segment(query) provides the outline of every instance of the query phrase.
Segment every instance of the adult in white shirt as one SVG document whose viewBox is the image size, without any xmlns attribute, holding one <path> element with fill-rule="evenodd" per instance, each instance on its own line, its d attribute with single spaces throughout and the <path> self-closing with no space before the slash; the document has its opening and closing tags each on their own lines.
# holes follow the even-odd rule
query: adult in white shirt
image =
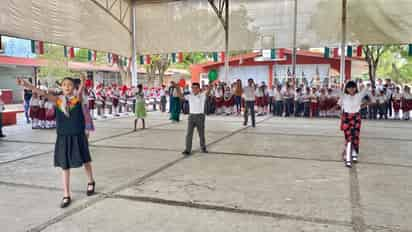
<svg viewBox="0 0 412 232">
<path fill-rule="evenodd" d="M 2 92 L 0 89 L 0 138 L 5 137 L 5 136 L 2 131 L 2 116 L 5 106 L 4 108 L 4 103 L 2 99 L 1 100 Z"/>
<path fill-rule="evenodd" d="M 358 92 L 358 88 L 356 82 L 350 80 L 346 85 L 343 93 L 338 103 L 342 109 L 342 115 L 341 128 L 344 132 L 346 143 L 346 150 L 344 153 L 345 165 L 348 167 L 352 167 L 352 161 L 357 163 L 359 151 L 359 140 L 361 124 L 361 115 L 360 113 L 362 101 L 366 94 L 366 89 L 363 89 L 362 92 Z"/>
<path fill-rule="evenodd" d="M 252 127 L 254 127 L 256 126 L 255 119 L 255 101 L 256 97 L 255 95 L 256 87 L 253 79 L 248 79 L 248 86 L 244 87 L 243 90 L 243 97 L 245 101 L 244 123 L 244 126 L 246 126 L 248 122 L 248 116 L 250 110 L 252 121 Z"/>
<path fill-rule="evenodd" d="M 188 127 L 186 137 L 186 147 L 182 154 L 186 156 L 191 155 L 192 147 L 192 142 L 194 130 L 196 127 L 199 135 L 201 151 L 204 153 L 208 152 L 206 148 L 205 137 L 205 106 L 207 97 L 210 93 L 210 89 L 208 86 L 206 93 L 202 93 L 200 87 L 200 83 L 192 83 L 192 93 L 185 95 L 180 94 L 180 97 L 183 98 L 189 102 L 189 108 Z"/>
</svg>

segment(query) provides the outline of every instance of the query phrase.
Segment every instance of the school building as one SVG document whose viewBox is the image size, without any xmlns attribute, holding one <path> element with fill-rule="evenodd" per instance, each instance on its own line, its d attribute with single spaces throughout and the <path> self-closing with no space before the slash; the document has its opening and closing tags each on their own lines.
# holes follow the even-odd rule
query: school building
<svg viewBox="0 0 412 232">
<path fill-rule="evenodd" d="M 275 59 L 271 59 L 265 52 L 255 52 L 231 57 L 229 63 L 229 82 L 233 82 L 239 79 L 245 84 L 248 78 L 253 78 L 258 83 L 264 82 L 270 86 L 277 80 L 281 82 L 292 75 L 292 50 L 284 49 L 283 54 Z M 340 57 L 333 57 L 325 58 L 323 53 L 310 51 L 298 50 L 296 57 L 296 77 L 298 81 L 305 79 L 310 83 L 315 77 L 319 77 L 320 81 L 335 82 L 339 82 L 340 66 Z M 208 73 L 212 70 L 218 71 L 218 79 L 223 81 L 225 70 L 224 65 L 224 61 L 210 62 L 191 66 L 192 82 L 208 83 Z M 362 57 L 346 58 L 345 76 L 347 80 L 352 76 L 364 72 L 366 63 Z"/>
</svg>

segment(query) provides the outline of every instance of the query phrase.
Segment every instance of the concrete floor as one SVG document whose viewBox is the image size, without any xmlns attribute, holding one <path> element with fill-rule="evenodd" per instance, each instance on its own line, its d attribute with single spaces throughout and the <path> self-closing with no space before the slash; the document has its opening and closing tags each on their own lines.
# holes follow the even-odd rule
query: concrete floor
<svg viewBox="0 0 412 232">
<path fill-rule="evenodd" d="M 67 231 L 71 232 L 96 231 L 163 231 L 167 232 L 240 231 L 321 231 L 412 231 L 412 122 L 394 121 L 365 121 L 362 130 L 360 163 L 351 169 L 344 168 L 340 154 L 343 147 L 343 139 L 338 119 L 311 119 L 259 117 L 257 128 L 243 127 L 241 117 L 227 117 L 213 116 L 207 118 L 207 139 L 209 154 L 196 153 L 199 148 L 197 135 L 194 140 L 195 155 L 185 158 L 180 153 L 184 148 L 186 117 L 178 124 L 169 123 L 167 114 L 149 113 L 147 130 L 132 131 L 133 118 L 120 118 L 96 122 L 96 131 L 91 138 L 91 149 L 98 194 L 87 198 L 85 192 L 87 181 L 83 169 L 72 170 L 73 205 L 66 209 L 58 208 L 62 195 L 60 170 L 53 167 L 53 151 L 55 134 L 53 130 L 33 130 L 25 124 L 4 128 L 8 137 L 0 141 L 0 231 Z"/>
</svg>

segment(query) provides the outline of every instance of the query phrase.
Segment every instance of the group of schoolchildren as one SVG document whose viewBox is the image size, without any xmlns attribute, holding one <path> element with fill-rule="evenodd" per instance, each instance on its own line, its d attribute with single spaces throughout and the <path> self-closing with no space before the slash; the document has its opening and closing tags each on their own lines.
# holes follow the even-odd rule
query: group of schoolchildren
<svg viewBox="0 0 412 232">
<path fill-rule="evenodd" d="M 136 92 L 142 92 L 145 105 L 150 104 L 153 106 L 153 110 L 157 109 L 156 105 L 159 103 L 160 105 L 160 110 L 165 111 L 166 104 L 165 89 L 165 85 L 161 88 L 150 88 L 152 89 L 144 88 L 140 91 L 139 88 L 129 87 L 125 85 L 121 86 L 114 84 L 110 86 L 103 86 L 102 84 L 98 84 L 95 89 L 91 88 L 88 88 L 88 97 L 90 110 L 97 110 L 97 118 L 104 118 L 108 116 L 118 116 L 122 114 L 134 113 L 136 105 Z"/>
<path fill-rule="evenodd" d="M 269 114 L 273 114 L 273 116 L 286 117 L 292 116 L 299 117 L 338 117 L 340 114 L 340 108 L 338 105 L 341 91 L 337 85 L 331 85 L 330 87 L 295 85 L 292 79 L 282 85 L 277 83 L 271 88 L 263 82 L 259 84 L 255 85 L 255 111 L 257 116 Z M 412 98 L 409 85 L 402 88 L 391 83 L 381 84 L 377 83 L 376 87 L 372 88 L 370 84 L 365 85 L 359 80 L 360 89 L 367 88 L 367 95 L 363 98 L 361 113 L 363 119 L 398 119 L 410 120 L 409 112 L 412 110 Z M 240 115 L 244 108 L 244 104 L 242 82 L 239 80 L 232 84 L 222 82 L 214 84 L 207 102 L 207 114 L 228 115 Z"/>
</svg>

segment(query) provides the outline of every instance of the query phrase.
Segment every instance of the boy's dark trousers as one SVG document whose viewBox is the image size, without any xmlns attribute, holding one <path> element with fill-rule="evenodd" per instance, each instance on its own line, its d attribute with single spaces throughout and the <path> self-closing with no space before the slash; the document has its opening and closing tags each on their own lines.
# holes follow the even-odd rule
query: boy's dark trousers
<svg viewBox="0 0 412 232">
<path fill-rule="evenodd" d="M 375 104 L 371 104 L 368 106 L 369 118 L 370 119 L 377 119 L 377 105 Z"/>
<path fill-rule="evenodd" d="M 302 113 L 304 109 L 304 104 L 303 102 L 295 101 L 295 117 L 301 117 L 302 115 Z"/>
<path fill-rule="evenodd" d="M 387 113 L 387 104 L 385 103 L 380 103 L 382 104 L 378 104 L 379 116 L 380 119 L 386 119 L 388 118 Z"/>
<path fill-rule="evenodd" d="M 282 116 L 283 112 L 283 101 L 275 101 L 274 109 L 273 113 L 274 111 L 274 116 Z"/>
<path fill-rule="evenodd" d="M 3 115 L 2 114 L 4 113 L 0 112 L 0 135 L 3 135 L 2 130 L 2 117 Z"/>
<path fill-rule="evenodd" d="M 244 125 L 247 125 L 248 121 L 248 115 L 250 112 L 252 121 L 252 125 L 254 128 L 256 124 L 255 121 L 255 101 L 246 101 L 245 104 L 244 121 Z"/>
<path fill-rule="evenodd" d="M 310 117 L 310 102 L 305 102 L 303 103 L 304 105 L 304 117 Z"/>
<path fill-rule="evenodd" d="M 190 114 L 188 118 L 188 129 L 186 137 L 186 147 L 185 151 L 186 151 L 190 153 L 192 150 L 192 143 L 194 128 L 198 128 L 197 129 L 199 135 L 200 145 L 202 150 L 206 150 L 205 135 L 205 114 Z"/>
</svg>

